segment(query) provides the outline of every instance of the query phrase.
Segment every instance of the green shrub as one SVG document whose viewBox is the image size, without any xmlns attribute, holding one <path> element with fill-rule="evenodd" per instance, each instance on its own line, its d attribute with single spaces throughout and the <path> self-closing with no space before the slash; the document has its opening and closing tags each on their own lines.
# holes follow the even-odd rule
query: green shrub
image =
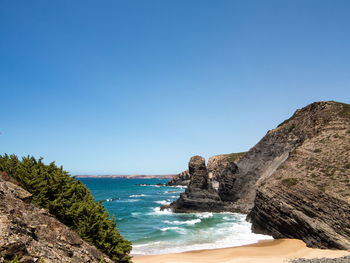
<svg viewBox="0 0 350 263">
<path fill-rule="evenodd" d="M 14 259 L 10 261 L 12 262 L 9 263 L 19 263 L 17 255 L 16 255 Z"/>
<path fill-rule="evenodd" d="M 319 186 L 319 189 L 323 192 L 327 191 L 326 190 L 326 188 L 323 184 L 322 186 Z"/>
<path fill-rule="evenodd" d="M 46 165 L 42 162 L 42 158 L 37 160 L 33 157 L 23 157 L 21 161 L 14 155 L 9 156 L 5 153 L 4 157 L 0 155 L 0 171 L 4 171 L 10 176 L 17 180 L 19 184 L 33 195 L 32 199 L 34 204 L 46 209 L 60 221 L 75 231 L 86 241 L 94 245 L 112 259 L 118 262 L 130 262 L 130 257 L 131 243 L 123 238 L 117 229 L 114 217 L 111 220 L 109 214 L 105 209 L 100 201 L 96 203 L 91 193 L 81 182 L 70 176 L 68 172 L 64 171 L 62 167 L 57 167 L 54 162 Z"/>
<path fill-rule="evenodd" d="M 288 133 L 289 133 L 295 128 L 295 124 L 292 124 L 288 129 Z"/>
<path fill-rule="evenodd" d="M 238 160 L 244 156 L 247 152 L 240 152 L 238 153 L 233 153 L 229 154 L 228 158 L 226 159 L 229 160 L 227 161 L 234 162 Z"/>
<path fill-rule="evenodd" d="M 314 153 L 317 153 L 321 152 L 321 149 L 318 148 L 314 150 Z"/>
<path fill-rule="evenodd" d="M 276 127 L 281 127 L 282 125 L 286 124 L 292 120 L 294 119 L 295 115 L 294 113 L 291 117 L 285 120 Z"/>
<path fill-rule="evenodd" d="M 338 103 L 342 106 L 340 112 L 339 110 L 339 115 L 342 117 L 349 118 L 350 116 L 350 104 L 340 103 Z"/>
<path fill-rule="evenodd" d="M 296 185 L 298 183 L 298 179 L 296 178 L 287 178 L 282 180 L 282 184 L 288 187 L 290 187 Z"/>
</svg>

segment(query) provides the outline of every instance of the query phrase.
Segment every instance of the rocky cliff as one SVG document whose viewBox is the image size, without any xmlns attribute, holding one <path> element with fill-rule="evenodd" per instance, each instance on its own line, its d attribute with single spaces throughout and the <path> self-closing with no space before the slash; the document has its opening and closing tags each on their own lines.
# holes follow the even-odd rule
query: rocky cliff
<svg viewBox="0 0 350 263">
<path fill-rule="evenodd" d="M 311 247 L 349 249 L 350 245 L 350 133 L 350 105 L 331 102 L 318 102 L 310 105 L 296 112 L 294 116 L 282 126 L 270 132 L 277 133 L 286 126 L 295 127 L 289 131 L 291 137 L 297 137 L 300 143 L 288 154 L 288 158 L 271 174 L 262 180 L 258 188 L 253 208 L 248 217 L 253 224 L 253 231 L 272 235 L 276 238 L 298 238 L 303 240 Z"/>
<path fill-rule="evenodd" d="M 0 262 L 9 262 L 17 256 L 20 262 L 26 263 L 37 262 L 44 262 L 48 263 L 61 262 L 74 262 L 78 263 L 83 262 L 99 263 L 102 256 L 106 262 L 113 262 L 104 255 L 97 249 L 81 239 L 76 233 L 51 216 L 46 210 L 37 208 L 31 204 L 31 194 L 20 187 L 14 181 L 4 174 L 0 175 Z"/>
<path fill-rule="evenodd" d="M 189 170 L 188 170 L 181 172 L 181 173 L 174 176 L 171 180 L 166 183 L 166 186 L 188 186 L 188 185 L 190 182 L 191 174 L 190 176 Z"/>
<path fill-rule="evenodd" d="M 248 212 L 253 208 L 256 190 L 266 178 L 268 178 L 288 159 L 290 154 L 303 144 L 305 140 L 312 138 L 318 134 L 334 117 L 337 112 L 341 110 L 339 104 L 332 102 L 318 102 L 309 105 L 301 109 L 296 111 L 292 117 L 282 123 L 276 128 L 267 132 L 267 134 L 252 148 L 248 152 L 237 164 L 239 168 L 239 172 L 232 191 L 232 199 L 236 208 L 244 212 Z"/>
<path fill-rule="evenodd" d="M 171 204 L 170 207 L 176 212 L 210 211 L 218 212 L 221 211 L 232 211 L 231 203 L 227 202 L 234 180 L 235 174 L 237 171 L 237 166 L 231 158 L 230 160 L 230 155 L 218 155 L 210 158 L 206 167 L 204 158 L 200 156 L 193 156 L 189 162 L 189 172 L 191 179 L 189 184 L 185 192 L 181 194 L 179 199 Z"/>
<path fill-rule="evenodd" d="M 308 246 L 326 248 L 350 248 L 350 189 L 350 105 L 329 101 L 327 102 L 316 102 L 296 111 L 292 117 L 282 123 L 276 128 L 270 131 L 236 163 L 227 162 L 227 157 L 222 166 L 215 158 L 208 161 L 208 167 L 205 167 L 204 160 L 197 157 L 193 161 L 200 162 L 196 169 L 190 171 L 192 178 L 188 188 L 172 206 L 175 211 L 238 211 L 249 214 L 249 218 L 253 225 L 253 231 L 272 235 L 276 238 L 298 238 L 304 240 Z M 210 166 L 215 162 L 214 169 Z"/>
</svg>

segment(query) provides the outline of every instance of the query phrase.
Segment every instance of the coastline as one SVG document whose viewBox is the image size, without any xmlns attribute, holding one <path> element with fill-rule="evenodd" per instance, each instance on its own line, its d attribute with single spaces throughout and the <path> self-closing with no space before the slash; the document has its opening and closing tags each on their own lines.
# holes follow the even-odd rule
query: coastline
<svg viewBox="0 0 350 263">
<path fill-rule="evenodd" d="M 204 263 L 232 263 L 236 262 L 243 263 L 277 263 L 288 262 L 289 259 L 302 258 L 333 258 L 345 256 L 350 256 L 349 252 L 345 250 L 338 250 L 320 249 L 308 248 L 303 241 L 296 239 L 279 239 L 277 240 L 264 240 L 253 244 L 235 247 L 203 250 L 197 250 L 179 253 L 155 255 L 133 255 L 133 263 L 140 263 Z"/>
</svg>

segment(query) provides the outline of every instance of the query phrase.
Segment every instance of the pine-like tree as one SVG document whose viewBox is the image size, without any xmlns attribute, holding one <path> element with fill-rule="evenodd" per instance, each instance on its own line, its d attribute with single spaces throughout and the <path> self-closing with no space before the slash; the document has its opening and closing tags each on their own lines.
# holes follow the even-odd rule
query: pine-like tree
<svg viewBox="0 0 350 263">
<path fill-rule="evenodd" d="M 57 167 L 54 162 L 47 165 L 44 164 L 41 157 L 37 160 L 32 156 L 23 157 L 21 161 L 14 155 L 6 155 L 0 156 L 0 172 L 5 172 L 11 177 L 18 181 L 19 184 L 33 195 L 33 203 L 41 207 L 46 209 L 60 221 L 78 233 L 86 241 L 94 245 L 116 262 L 129 263 L 130 259 L 131 243 L 122 237 L 117 228 L 114 217 L 111 219 L 109 214 L 103 206 L 101 202 L 95 202 L 91 193 L 81 182 L 70 176 L 68 172 L 64 171 L 62 167 Z"/>
</svg>

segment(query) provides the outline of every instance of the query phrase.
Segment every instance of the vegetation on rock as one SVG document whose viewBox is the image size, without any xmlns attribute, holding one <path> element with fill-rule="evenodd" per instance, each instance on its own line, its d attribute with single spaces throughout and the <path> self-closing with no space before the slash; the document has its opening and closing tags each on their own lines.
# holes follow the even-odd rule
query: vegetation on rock
<svg viewBox="0 0 350 263">
<path fill-rule="evenodd" d="M 247 152 L 240 152 L 236 153 L 232 153 L 228 155 L 228 161 L 235 162 L 237 161 L 244 156 Z"/>
<path fill-rule="evenodd" d="M 340 109 L 339 115 L 342 117 L 348 117 L 349 119 L 350 115 L 350 104 L 342 103 L 338 102 L 338 104 L 342 106 L 341 111 Z"/>
<path fill-rule="evenodd" d="M 118 231 L 114 218 L 110 219 L 110 216 L 103 206 L 101 202 L 95 202 L 91 193 L 81 182 L 70 176 L 68 172 L 64 171 L 62 167 L 57 167 L 54 162 L 46 165 L 42 162 L 42 158 L 37 160 L 33 157 L 23 157 L 21 161 L 14 155 L 6 155 L 0 157 L 0 170 L 5 172 L 19 183 L 19 185 L 25 189 L 33 195 L 32 200 L 34 204 L 46 209 L 60 221 L 78 233 L 86 241 L 94 245 L 112 259 L 118 262 L 130 262 L 130 257 L 131 243 L 123 238 Z"/>
<path fill-rule="evenodd" d="M 336 102 L 316 102 L 296 111 L 287 124 L 286 122 L 268 133 L 257 145 L 267 141 L 260 149 L 255 146 L 247 155 L 255 157 L 250 160 L 250 164 L 255 162 L 261 165 L 276 164 L 273 162 L 260 162 L 264 157 L 271 155 L 264 153 L 264 149 L 272 149 L 271 154 L 278 152 L 281 157 L 283 153 L 288 152 L 285 159 L 277 159 L 283 161 L 279 167 L 266 177 L 266 173 L 261 172 L 265 177 L 261 179 L 256 191 L 253 208 L 247 216 L 252 223 L 253 232 L 271 235 L 275 238 L 295 238 L 302 239 L 309 247 L 346 249 L 350 246 L 349 221 L 346 216 L 350 213 L 350 175 L 349 171 L 350 165 L 350 116 L 350 105 Z M 277 148 L 277 144 L 290 145 L 286 148 Z M 294 124 L 292 132 L 288 129 Z M 266 139 L 268 135 L 271 140 Z M 250 166 L 246 167 L 251 171 Z"/>
<path fill-rule="evenodd" d="M 283 179 L 282 182 L 285 186 L 290 187 L 297 184 L 298 183 L 298 179 L 296 178 L 285 178 L 287 179 Z"/>
</svg>

